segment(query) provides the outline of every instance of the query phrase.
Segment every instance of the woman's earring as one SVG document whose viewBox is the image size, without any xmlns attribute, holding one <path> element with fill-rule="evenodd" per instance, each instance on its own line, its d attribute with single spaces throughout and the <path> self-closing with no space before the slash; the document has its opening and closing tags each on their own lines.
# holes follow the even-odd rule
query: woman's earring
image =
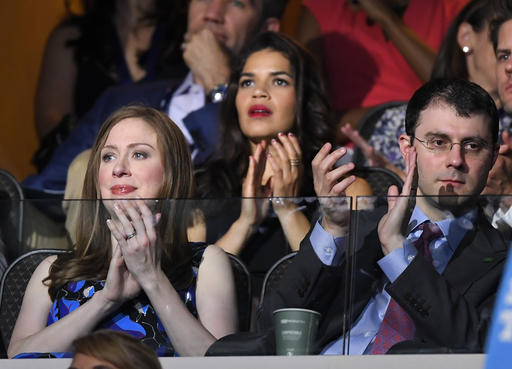
<svg viewBox="0 0 512 369">
<path fill-rule="evenodd" d="M 467 54 L 471 52 L 471 50 L 469 46 L 463 46 L 462 49 L 463 53 Z"/>
</svg>

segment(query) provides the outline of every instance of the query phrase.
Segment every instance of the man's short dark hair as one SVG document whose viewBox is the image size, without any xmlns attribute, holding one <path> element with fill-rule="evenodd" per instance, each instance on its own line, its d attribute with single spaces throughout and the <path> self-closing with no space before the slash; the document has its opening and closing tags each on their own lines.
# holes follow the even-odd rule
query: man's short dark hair
<svg viewBox="0 0 512 369">
<path fill-rule="evenodd" d="M 405 127 L 406 133 L 413 138 L 420 114 L 430 106 L 434 104 L 444 104 L 453 108 L 456 112 L 457 116 L 468 118 L 474 115 L 482 114 L 488 118 L 489 128 L 492 138 L 494 144 L 498 142 L 499 118 L 497 108 L 491 96 L 481 87 L 475 83 L 459 79 L 433 79 L 425 84 L 416 91 L 410 100 L 407 106 L 405 121 Z"/>
<path fill-rule="evenodd" d="M 496 14 L 500 15 L 492 21 L 490 25 L 490 36 L 494 51 L 496 52 L 497 48 L 499 31 L 502 25 L 507 21 L 512 19 L 512 0 L 502 0 L 497 5 Z"/>
</svg>

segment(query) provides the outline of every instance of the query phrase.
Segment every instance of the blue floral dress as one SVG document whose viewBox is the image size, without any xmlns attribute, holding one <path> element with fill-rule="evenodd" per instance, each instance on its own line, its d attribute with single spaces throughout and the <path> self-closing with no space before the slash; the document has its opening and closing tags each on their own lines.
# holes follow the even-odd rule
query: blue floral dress
<svg viewBox="0 0 512 369">
<path fill-rule="evenodd" d="M 143 292 L 140 296 L 124 304 L 114 313 L 98 324 L 97 329 L 110 329 L 124 332 L 129 334 L 140 340 L 154 349 L 158 356 L 175 356 L 175 352 L 162 324 L 146 295 Z M 95 292 L 103 289 L 104 285 L 103 281 L 79 281 L 70 283 L 59 291 L 57 297 L 52 306 L 49 313 L 47 325 L 52 324 L 70 313 L 92 298 Z M 187 289 L 178 292 L 182 300 L 192 314 L 197 318 L 195 287 L 195 283 Z"/>
<path fill-rule="evenodd" d="M 154 349 L 158 356 L 178 356 L 161 322 L 146 295 L 142 292 L 139 296 L 125 303 L 115 312 L 99 323 L 96 329 L 110 329 L 125 332 L 140 340 Z M 59 291 L 50 309 L 47 325 L 52 324 L 69 314 L 91 299 L 94 293 L 104 288 L 104 281 L 88 281 L 82 280 L 69 283 Z M 188 288 L 178 291 L 180 298 L 191 313 L 197 318 L 196 295 L 197 268 L 193 268 L 194 272 L 194 279 Z M 51 353 L 25 353 L 19 354 L 14 358 L 55 358 L 72 357 L 73 352 L 53 352 Z"/>
</svg>

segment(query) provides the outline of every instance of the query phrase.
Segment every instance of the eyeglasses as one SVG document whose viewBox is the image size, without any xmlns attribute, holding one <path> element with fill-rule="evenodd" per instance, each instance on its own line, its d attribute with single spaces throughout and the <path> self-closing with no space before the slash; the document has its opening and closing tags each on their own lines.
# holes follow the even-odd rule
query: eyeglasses
<svg viewBox="0 0 512 369">
<path fill-rule="evenodd" d="M 419 142 L 427 149 L 435 153 L 445 153 L 451 151 L 454 145 L 460 145 L 462 152 L 466 155 L 476 157 L 481 155 L 485 150 L 489 149 L 490 145 L 486 142 L 482 140 L 476 139 L 468 139 L 461 142 L 452 142 L 448 139 L 444 137 L 437 136 L 433 136 L 421 141 L 418 137 L 413 137 Z"/>
</svg>

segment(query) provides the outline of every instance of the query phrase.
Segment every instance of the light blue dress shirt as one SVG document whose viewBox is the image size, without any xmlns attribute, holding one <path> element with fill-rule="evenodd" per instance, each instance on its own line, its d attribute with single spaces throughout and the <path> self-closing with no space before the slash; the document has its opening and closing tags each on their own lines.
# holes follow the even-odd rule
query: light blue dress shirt
<svg viewBox="0 0 512 369">
<path fill-rule="evenodd" d="M 346 352 L 353 355 L 364 354 L 375 338 L 383 319 L 391 298 L 384 289 L 386 282 L 382 288 L 369 302 L 350 330 L 350 347 L 346 347 Z M 433 265 L 438 273 L 442 274 L 460 242 L 468 230 L 472 228 L 476 217 L 476 210 L 473 210 L 458 218 L 448 218 L 436 223 L 442 231 L 443 236 L 432 241 L 429 246 L 433 261 Z M 404 271 L 417 254 L 417 250 L 414 243 L 420 236 L 423 231 L 419 229 L 419 225 L 430 219 L 416 206 L 409 221 L 408 235 L 402 247 L 398 248 L 378 261 L 380 267 L 389 281 L 394 282 L 399 275 Z M 312 246 L 319 259 L 326 265 L 339 265 L 346 250 L 346 237 L 335 239 L 317 222 L 310 236 Z M 327 345 L 320 353 L 326 355 L 338 355 L 342 354 L 343 336 Z"/>
</svg>

